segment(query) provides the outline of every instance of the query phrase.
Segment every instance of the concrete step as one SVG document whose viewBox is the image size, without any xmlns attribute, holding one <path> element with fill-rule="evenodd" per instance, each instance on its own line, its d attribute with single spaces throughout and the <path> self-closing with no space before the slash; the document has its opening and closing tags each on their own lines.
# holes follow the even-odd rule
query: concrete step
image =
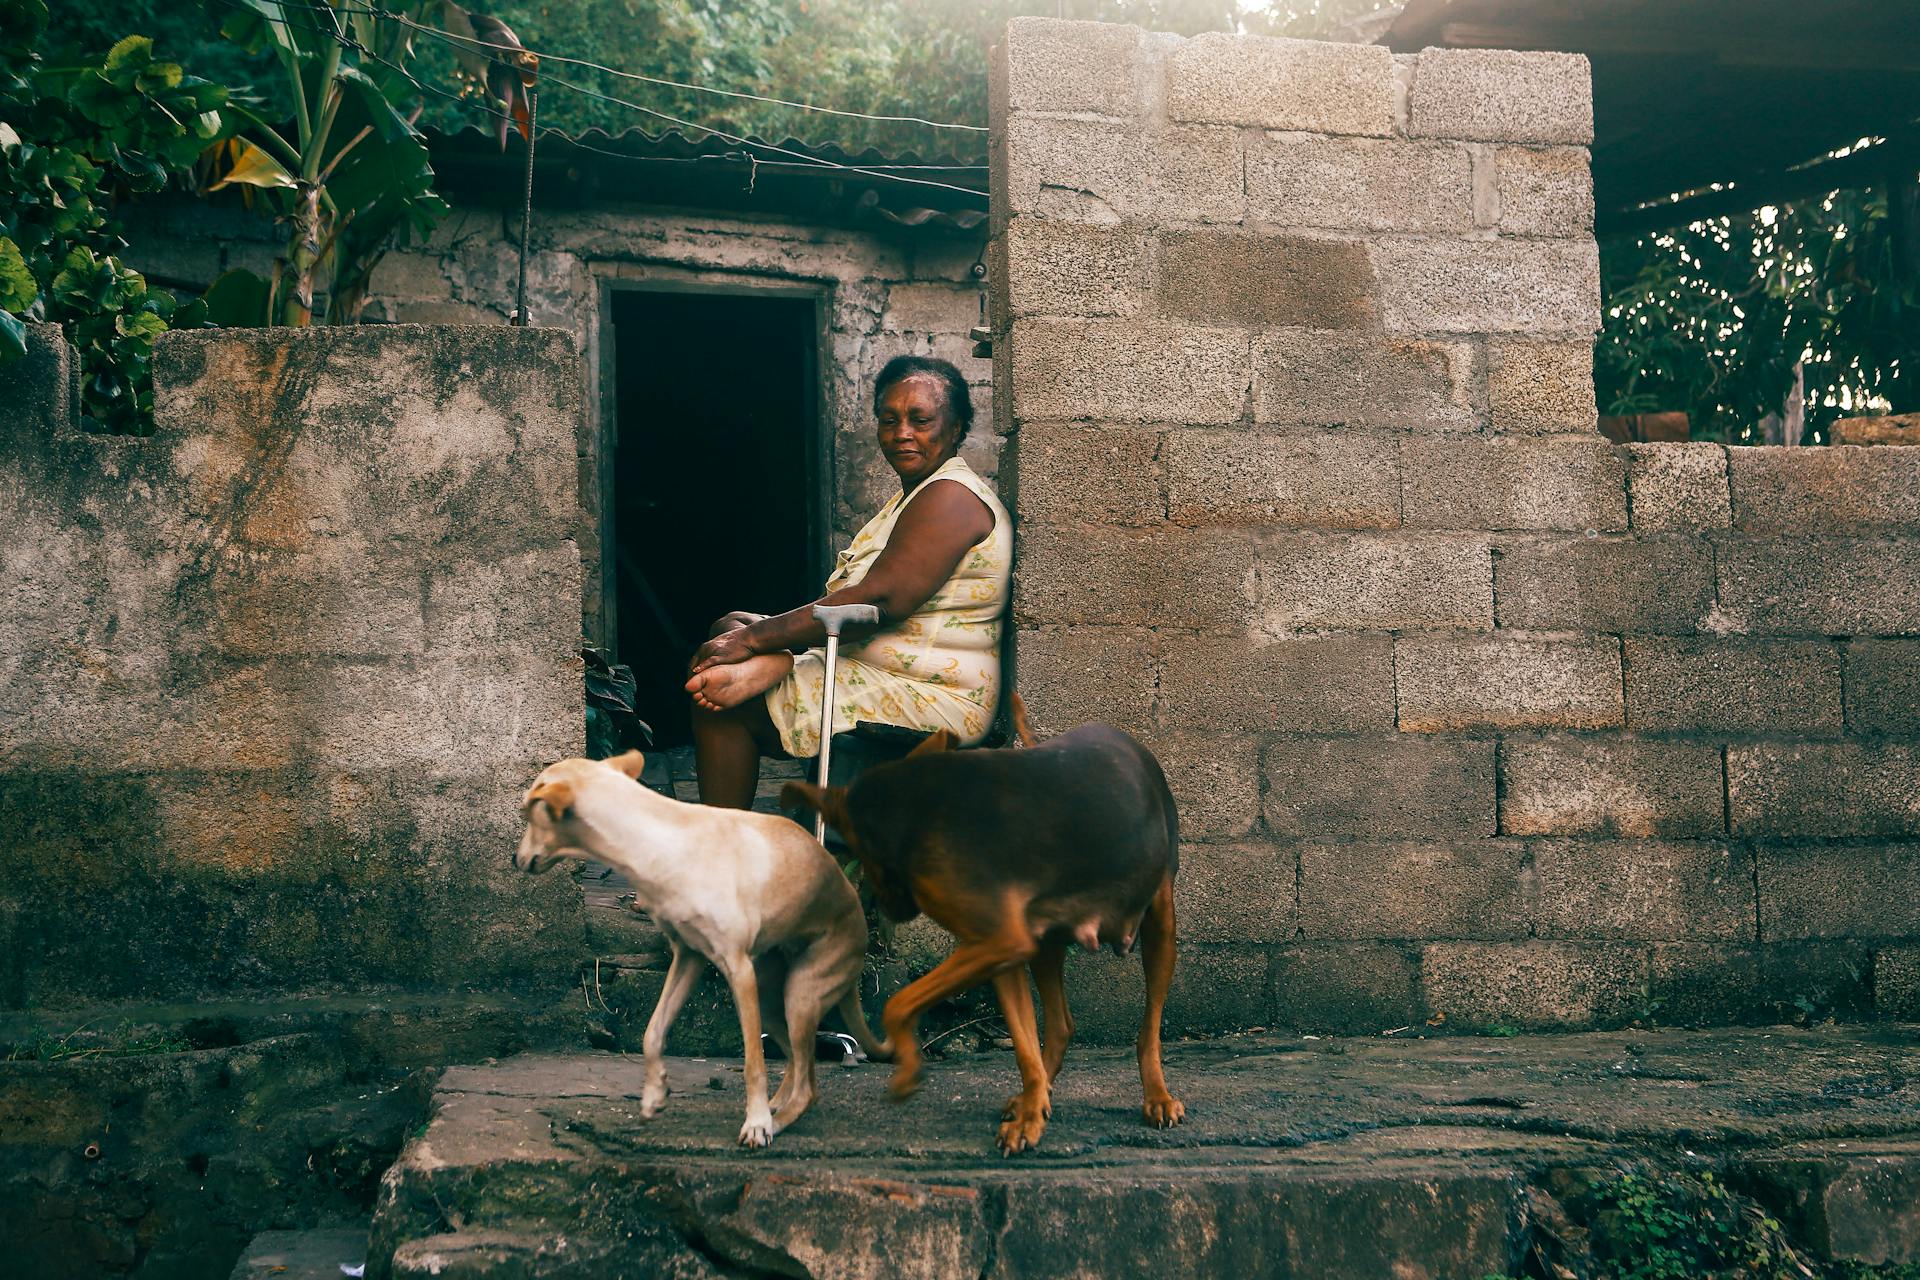
<svg viewBox="0 0 1920 1280">
<path fill-rule="evenodd" d="M 368 1226 L 364 1223 L 354 1227 L 264 1232 L 254 1237 L 230 1273 L 230 1280 L 340 1280 L 351 1273 L 341 1268 L 362 1268 L 366 1262 L 368 1246 Z"/>
<path fill-rule="evenodd" d="M 649 1248 L 644 1241 L 616 1241 L 534 1233 L 473 1230 L 448 1232 L 406 1243 L 395 1252 L 390 1273 L 396 1280 L 557 1280 L 588 1275 L 616 1280 L 713 1280 L 721 1275 L 697 1255 L 676 1246 L 671 1252 Z"/>
<path fill-rule="evenodd" d="M 1169 1046 L 1167 1076 L 1188 1107 L 1186 1124 L 1165 1132 L 1141 1127 L 1132 1055 L 1110 1050 L 1074 1050 L 1055 1089 L 1053 1121 L 1037 1154 L 1003 1160 L 992 1146 L 1000 1103 L 1018 1083 L 1011 1054 L 990 1052 L 929 1066 L 923 1091 L 904 1106 L 888 1101 L 886 1066 L 822 1067 L 816 1107 L 762 1153 L 737 1149 L 743 1080 L 737 1061 L 671 1059 L 669 1105 L 651 1121 L 639 1117 L 640 1060 L 613 1055 L 523 1056 L 485 1067 L 450 1068 L 438 1086 L 435 1119 L 388 1173 L 374 1227 L 372 1275 L 418 1275 L 422 1255 L 460 1257 L 461 1276 L 727 1274 L 900 1277 L 1177 1274 L 1294 1277 L 1479 1277 L 1510 1274 L 1532 1242 L 1541 1195 L 1634 1161 L 1662 1161 L 1736 1183 L 1780 1218 L 1811 1256 L 1920 1263 L 1920 1083 L 1907 1070 L 1920 1028 L 1609 1032 L 1519 1039 L 1333 1040 L 1253 1036 Z"/>
</svg>

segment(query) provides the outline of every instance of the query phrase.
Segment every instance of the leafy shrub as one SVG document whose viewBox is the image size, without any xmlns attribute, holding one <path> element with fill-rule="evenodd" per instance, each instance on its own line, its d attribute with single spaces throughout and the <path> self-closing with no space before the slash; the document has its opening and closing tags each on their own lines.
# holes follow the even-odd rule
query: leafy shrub
<svg viewBox="0 0 1920 1280">
<path fill-rule="evenodd" d="M 1550 1189 L 1531 1189 L 1528 1238 L 1516 1275 L 1547 1280 L 1920 1280 L 1920 1267 L 1823 1261 L 1791 1240 L 1783 1224 L 1759 1202 L 1729 1186 L 1711 1171 L 1663 1167 L 1648 1161 L 1601 1173 L 1560 1169 L 1549 1176 Z"/>
<path fill-rule="evenodd" d="M 204 314 L 197 305 L 181 307 L 117 258 L 126 243 L 114 210 L 130 195 L 156 191 L 189 170 L 200 153 L 221 135 L 226 89 L 186 74 L 178 64 L 158 60 L 148 38 L 129 35 L 99 59 L 47 68 L 35 48 L 49 16 L 44 0 L 0 0 L 0 361 L 23 354 L 26 322 L 61 323 L 79 354 L 83 424 L 94 431 L 146 431 L 152 404 L 149 367 L 153 339 L 170 328 L 198 326 Z"/>
</svg>

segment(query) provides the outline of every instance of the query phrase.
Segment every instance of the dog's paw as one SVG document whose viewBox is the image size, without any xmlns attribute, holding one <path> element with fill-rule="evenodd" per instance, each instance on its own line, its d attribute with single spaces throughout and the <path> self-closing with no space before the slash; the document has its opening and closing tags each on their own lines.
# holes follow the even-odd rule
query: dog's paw
<svg viewBox="0 0 1920 1280">
<path fill-rule="evenodd" d="M 1168 1128 L 1178 1125 L 1184 1117 L 1184 1105 L 1170 1096 L 1148 1099 L 1143 1103 L 1143 1120 L 1148 1126 L 1158 1128 Z"/>
<path fill-rule="evenodd" d="M 1046 1127 L 1048 1107 L 1042 1106 L 1016 1106 L 1014 1115 L 1003 1122 L 999 1127 L 997 1143 L 1002 1156 L 1014 1155 L 1036 1148 Z"/>
<path fill-rule="evenodd" d="M 890 1080 L 888 1088 L 891 1098 L 897 1102 L 905 1101 L 917 1092 L 922 1082 L 922 1072 L 918 1062 L 913 1064 L 897 1066 Z"/>
<path fill-rule="evenodd" d="M 662 1109 L 667 1097 L 667 1090 L 663 1088 L 648 1088 L 643 1091 L 640 1103 L 640 1113 L 643 1119 L 651 1119 Z"/>
<path fill-rule="evenodd" d="M 738 1141 L 741 1146 L 751 1149 L 761 1149 L 770 1145 L 775 1131 L 775 1126 L 771 1116 L 748 1118 L 739 1134 Z"/>
<path fill-rule="evenodd" d="M 1024 1094 L 1016 1094 L 1009 1098 L 1002 1108 L 1001 1117 L 1002 1121 L 1010 1121 L 1016 1116 Z M 1049 1101 L 1042 1106 L 1042 1115 L 1044 1119 L 1051 1120 L 1051 1105 L 1049 1096 Z"/>
</svg>

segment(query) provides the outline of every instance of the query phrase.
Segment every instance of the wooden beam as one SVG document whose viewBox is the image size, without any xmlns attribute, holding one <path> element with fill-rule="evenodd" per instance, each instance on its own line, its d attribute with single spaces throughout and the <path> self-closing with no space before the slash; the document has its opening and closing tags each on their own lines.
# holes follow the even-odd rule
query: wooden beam
<svg viewBox="0 0 1920 1280">
<path fill-rule="evenodd" d="M 1661 64 L 1649 61 L 1605 63 L 1596 79 L 1596 140 L 1593 150 L 1594 178 L 1603 208 L 1622 209 L 1636 203 L 1725 182 L 1747 183 L 1779 174 L 1867 136 L 1901 137 L 1914 131 L 1920 95 L 1884 92 L 1885 75 L 1833 76 L 1789 74 L 1767 77 L 1751 71 L 1700 67 L 1680 75 L 1663 74 Z"/>
<path fill-rule="evenodd" d="M 1790 68 L 1827 71 L 1888 71 L 1920 74 L 1920 44 L 1913 36 L 1888 33 L 1881 37 L 1824 35 L 1800 30 L 1746 36 L 1720 29 L 1649 25 L 1626 27 L 1545 22 L 1518 24 L 1447 21 L 1440 25 L 1436 42 L 1447 47 L 1566 51 L 1598 56 L 1625 55 L 1773 69 Z"/>
<path fill-rule="evenodd" d="M 1601 211 L 1595 222 L 1597 235 L 1636 234 L 1682 226 L 1697 220 L 1750 211 L 1765 206 L 1831 191 L 1876 186 L 1898 176 L 1909 187 L 1920 168 L 1920 133 L 1807 167 L 1754 176 L 1726 190 L 1705 192 L 1682 201 L 1629 210 Z"/>
<path fill-rule="evenodd" d="M 1671 145 L 1656 144 L 1595 147 L 1592 166 L 1602 199 L 1617 207 L 1664 198 L 1672 193 L 1697 190 L 1717 184 L 1746 183 L 1797 170 L 1809 157 L 1823 157 L 1832 150 L 1856 140 L 1862 135 L 1848 131 L 1836 136 L 1783 131 L 1777 139 L 1758 138 L 1727 121 L 1718 132 L 1706 121 Z"/>
</svg>

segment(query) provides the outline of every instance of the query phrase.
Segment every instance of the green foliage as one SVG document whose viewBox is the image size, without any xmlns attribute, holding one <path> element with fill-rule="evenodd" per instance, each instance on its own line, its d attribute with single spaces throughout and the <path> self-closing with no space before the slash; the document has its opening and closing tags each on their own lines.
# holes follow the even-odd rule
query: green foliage
<svg viewBox="0 0 1920 1280">
<path fill-rule="evenodd" d="M 1793 1252 L 1780 1235 L 1780 1224 L 1748 1202 L 1734 1196 L 1709 1172 L 1696 1177 L 1624 1175 L 1599 1189 L 1596 1234 L 1604 1258 L 1613 1264 L 1608 1273 L 1622 1280 L 1686 1280 L 1723 1275 L 1764 1280 L 1799 1276 Z"/>
<path fill-rule="evenodd" d="M 1912 400 L 1915 374 L 1899 375 L 1901 355 L 1920 348 L 1920 294 L 1897 285 L 1886 191 L 1843 191 L 1734 218 L 1716 218 L 1670 233 L 1603 241 L 1604 328 L 1596 350 L 1596 381 L 1603 414 L 1685 409 L 1692 417 L 1694 438 L 1754 442 L 1760 417 L 1779 410 L 1794 382 L 1795 363 L 1804 365 L 1808 440 L 1819 441 L 1832 419 Z"/>
<path fill-rule="evenodd" d="M 0 171 L 0 360 L 23 352 L 26 321 L 59 322 L 79 353 L 83 422 L 89 429 L 121 432 L 145 430 L 152 400 L 148 370 L 153 339 L 170 328 L 200 324 L 199 308 L 177 308 L 172 296 L 153 289 L 115 255 L 125 244 L 115 210 L 131 195 L 154 192 L 186 174 L 199 154 L 221 135 L 225 90 L 156 57 L 152 40 L 140 35 L 120 38 L 104 55 L 48 66 L 35 50 L 49 17 L 43 0 L 0 0 Z"/>
<path fill-rule="evenodd" d="M 26 263 L 22 252 L 11 239 L 0 240 L 0 310 L 20 314 L 33 304 L 39 293 L 39 287 Z"/>
<path fill-rule="evenodd" d="M 794 18 L 803 6 L 796 0 L 586 0 L 560 5 L 511 0 L 479 6 L 505 23 L 526 46 L 678 82 L 763 93 L 776 72 L 770 56 L 794 33 Z M 566 63 L 542 67 L 541 125 L 577 134 L 596 127 L 615 134 L 637 125 L 655 133 L 684 120 L 725 129 L 752 127 L 760 118 L 735 110 L 736 101 L 692 91 L 626 81 Z M 473 108 L 439 97 L 429 102 L 422 121 L 444 131 L 469 126 L 494 127 L 446 42 L 429 38 L 420 47 L 423 81 L 455 88 L 466 79 Z M 652 116 L 562 89 L 560 79 L 646 106 L 662 115 Z"/>
<path fill-rule="evenodd" d="M 229 86 L 247 84 L 257 72 L 257 61 L 243 49 L 219 36 L 220 21 L 230 11 L 226 0 L 190 0 L 184 3 L 155 0 L 67 0 L 53 5 L 40 50 L 49 65 L 66 65 L 111 47 L 131 31 L 152 37 L 155 47 L 166 50 L 211 83 Z M 276 115 L 291 108 L 279 103 L 274 110 Z"/>
<path fill-rule="evenodd" d="M 152 405 L 150 362 L 153 341 L 170 328 L 196 328 L 205 322 L 205 307 L 197 302 L 181 308 L 169 292 L 149 288 L 144 278 L 113 257 L 83 246 L 70 251 L 48 289 L 49 314 L 61 322 L 80 359 L 82 404 L 95 429 L 140 432 L 150 420 Z"/>
<path fill-rule="evenodd" d="M 1521 1275 L 1581 1280 L 1920 1280 L 1920 1266 L 1822 1262 L 1789 1239 L 1783 1224 L 1754 1199 L 1727 1186 L 1715 1173 L 1643 1164 L 1599 1175 L 1566 1170 L 1552 1175 L 1553 1196 L 1535 1198 Z"/>
</svg>

